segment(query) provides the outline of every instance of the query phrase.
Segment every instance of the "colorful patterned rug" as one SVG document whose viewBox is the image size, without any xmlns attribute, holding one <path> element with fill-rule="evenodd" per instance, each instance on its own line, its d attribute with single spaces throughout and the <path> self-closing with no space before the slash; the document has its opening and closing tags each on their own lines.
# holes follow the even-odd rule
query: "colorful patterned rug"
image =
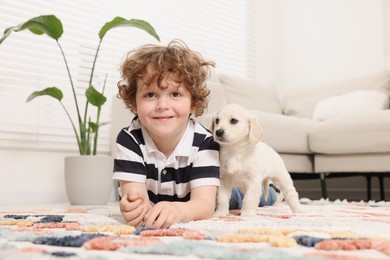
<svg viewBox="0 0 390 260">
<path fill-rule="evenodd" d="M 137 229 L 124 225 L 117 204 L 102 206 L 74 207 L 6 210 L 0 211 L 0 259 L 99 259 L 222 259 L 322 259 L 390 259 L 390 202 L 353 202 L 301 199 L 305 213 L 294 216 L 285 203 L 270 207 L 259 208 L 257 217 L 241 218 L 235 210 L 227 217 L 220 218 L 216 217 L 209 220 L 197 221 L 176 225 L 169 229 L 154 230 L 143 228 Z"/>
</svg>

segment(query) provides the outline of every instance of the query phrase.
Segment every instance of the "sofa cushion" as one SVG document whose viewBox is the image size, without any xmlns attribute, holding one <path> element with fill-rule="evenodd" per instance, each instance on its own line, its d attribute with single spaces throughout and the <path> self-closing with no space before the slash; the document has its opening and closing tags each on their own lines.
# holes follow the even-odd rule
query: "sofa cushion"
<svg viewBox="0 0 390 260">
<path fill-rule="evenodd" d="M 388 95 L 390 92 L 390 74 L 386 72 L 379 73 L 353 78 L 321 85 L 300 87 L 291 87 L 285 88 L 284 103 L 284 114 L 294 116 L 311 118 L 315 107 L 318 102 L 326 98 L 347 93 L 356 90 L 374 90 L 381 91 Z"/>
<path fill-rule="evenodd" d="M 383 110 L 381 111 L 367 111 L 356 113 L 349 113 L 333 117 L 325 121 L 315 124 L 309 136 L 310 146 L 310 150 L 315 153 L 328 154 L 348 154 L 371 153 L 379 153 L 390 152 L 390 110 Z"/>
<path fill-rule="evenodd" d="M 201 116 L 195 118 L 195 120 L 196 120 L 206 128 L 210 130 L 212 125 L 212 122 L 213 116 L 217 113 L 215 112 L 211 113 L 206 113 Z"/>
<path fill-rule="evenodd" d="M 235 103 L 243 106 L 248 109 L 257 110 L 268 112 L 282 114 L 282 106 L 275 86 L 271 84 L 260 84 L 256 81 L 236 76 L 221 74 L 220 77 L 220 81 L 224 89 L 226 97 L 228 103 Z"/>
<path fill-rule="evenodd" d="M 361 111 L 374 110 L 383 110 L 389 108 L 389 97 L 385 94 L 381 92 L 377 91 L 363 90 L 357 90 L 341 95 L 328 98 L 320 101 L 316 106 L 313 113 L 313 119 L 323 121 L 340 114 L 353 112 L 358 113 Z"/>
<path fill-rule="evenodd" d="M 263 130 L 263 136 L 262 141 L 266 143 L 278 152 L 280 153 L 303 154 L 310 154 L 308 139 L 308 135 L 315 121 L 311 119 L 292 117 L 284 115 L 250 110 L 250 112 L 258 117 Z"/>
<path fill-rule="evenodd" d="M 295 154 L 281 153 L 280 155 L 282 158 L 289 173 L 306 173 L 311 174 L 309 173 L 314 173 L 314 155 L 310 154 Z"/>
<path fill-rule="evenodd" d="M 389 153 L 374 153 L 372 154 L 366 153 L 364 154 L 346 154 L 334 155 L 316 154 L 314 166 L 315 166 L 315 172 L 319 173 L 322 172 L 343 172 L 352 173 L 352 176 L 357 173 L 361 172 L 367 174 L 378 172 L 389 172 L 390 166 Z"/>
</svg>

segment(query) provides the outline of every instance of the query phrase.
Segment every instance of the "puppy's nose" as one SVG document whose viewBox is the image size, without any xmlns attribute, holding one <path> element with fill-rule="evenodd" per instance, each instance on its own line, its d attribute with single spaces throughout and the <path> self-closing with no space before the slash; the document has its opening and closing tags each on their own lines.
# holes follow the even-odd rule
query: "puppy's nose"
<svg viewBox="0 0 390 260">
<path fill-rule="evenodd" d="M 224 130 L 222 129 L 218 129 L 218 131 L 217 129 L 215 133 L 217 137 L 222 137 L 224 134 Z"/>
</svg>

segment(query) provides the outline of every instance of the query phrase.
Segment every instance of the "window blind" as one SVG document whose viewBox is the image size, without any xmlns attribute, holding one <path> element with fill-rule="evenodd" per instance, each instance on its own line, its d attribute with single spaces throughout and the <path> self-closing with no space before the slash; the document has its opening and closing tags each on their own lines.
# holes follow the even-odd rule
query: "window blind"
<svg viewBox="0 0 390 260">
<path fill-rule="evenodd" d="M 47 14 L 54 14 L 63 22 L 64 32 L 59 41 L 65 51 L 76 88 L 80 108 L 84 110 L 84 93 L 88 84 L 90 69 L 98 42 L 98 32 L 103 25 L 118 15 L 127 19 L 136 18 L 148 21 L 155 28 L 161 39 L 161 44 L 165 44 L 174 39 L 181 39 L 192 49 L 201 53 L 206 58 L 216 62 L 218 71 L 253 77 L 254 59 L 254 33 L 251 25 L 253 17 L 253 0 L 209 0 L 152 0 L 136 1 L 118 0 L 114 2 L 106 0 L 85 1 L 39 0 L 35 1 L 23 0 L 0 0 L 0 29 L 1 33 L 7 28 L 21 23 L 36 16 Z M 65 66 L 59 49 L 54 40 L 46 36 L 38 36 L 26 31 L 14 33 L 0 45 L 0 148 L 30 149 L 77 152 L 76 140 L 70 123 L 58 101 L 48 97 L 40 97 L 28 103 L 25 102 L 30 93 L 51 86 L 59 87 L 64 93 L 64 103 L 76 123 L 74 103 L 70 85 Z M 101 122 L 109 122 L 111 98 L 117 93 L 116 83 L 119 79 L 119 67 L 123 57 L 129 51 L 143 44 L 158 43 L 155 39 L 143 31 L 135 28 L 116 28 L 108 33 L 103 41 L 96 66 L 93 86 L 100 91 L 107 75 L 105 95 L 108 99 L 102 109 Z M 109 153 L 109 124 L 100 128 L 98 153 Z"/>
</svg>

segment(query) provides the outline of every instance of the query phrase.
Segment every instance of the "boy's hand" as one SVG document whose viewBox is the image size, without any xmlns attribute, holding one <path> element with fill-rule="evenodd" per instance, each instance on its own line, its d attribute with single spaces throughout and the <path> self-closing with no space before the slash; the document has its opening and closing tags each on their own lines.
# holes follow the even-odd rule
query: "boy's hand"
<svg viewBox="0 0 390 260">
<path fill-rule="evenodd" d="M 163 201 L 165 202 L 160 202 L 155 205 L 152 209 L 148 211 L 145 217 L 145 226 L 149 227 L 158 228 L 167 228 L 174 224 L 178 223 L 182 221 L 182 214 L 179 209 L 174 203 L 170 202 L 167 202 Z"/>
<path fill-rule="evenodd" d="M 148 200 L 145 199 L 144 196 L 140 195 L 138 192 L 134 191 L 128 191 L 122 198 L 120 202 L 120 209 L 123 216 L 127 224 L 132 226 L 137 227 L 141 226 L 143 224 L 145 215 L 149 209 L 148 204 Z"/>
</svg>

